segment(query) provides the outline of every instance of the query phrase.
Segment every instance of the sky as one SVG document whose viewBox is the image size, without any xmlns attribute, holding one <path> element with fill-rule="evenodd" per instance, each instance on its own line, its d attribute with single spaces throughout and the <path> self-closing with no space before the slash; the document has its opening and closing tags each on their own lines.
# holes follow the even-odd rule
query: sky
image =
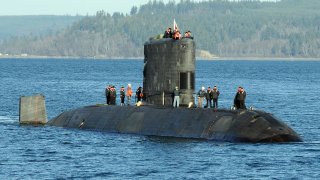
<svg viewBox="0 0 320 180">
<path fill-rule="evenodd" d="M 149 2 L 149 0 L 0 0 L 0 16 L 13 15 L 73 15 L 95 15 L 97 11 L 102 10 L 106 11 L 108 13 L 112 14 L 115 12 L 129 13 L 133 5 L 138 7 Z M 161 0 L 165 3 L 169 2 L 169 0 Z M 206 0 L 193 0 L 197 2 Z M 175 2 L 180 2 L 180 0 L 175 0 Z"/>
<path fill-rule="evenodd" d="M 102 10 L 106 11 L 108 13 L 112 14 L 116 12 L 130 13 L 132 6 L 136 6 L 138 7 L 149 2 L 149 0 L 0 0 L 0 16 L 13 15 L 88 15 L 95 15 L 97 11 Z M 161 0 L 165 3 L 169 2 L 169 0 Z M 176 0 L 176 2 L 180 2 L 180 0 Z"/>
</svg>

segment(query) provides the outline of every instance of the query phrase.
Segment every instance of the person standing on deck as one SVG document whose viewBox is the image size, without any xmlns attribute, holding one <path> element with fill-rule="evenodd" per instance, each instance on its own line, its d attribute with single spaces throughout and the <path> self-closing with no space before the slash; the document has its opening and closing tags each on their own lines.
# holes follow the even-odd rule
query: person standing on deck
<svg viewBox="0 0 320 180">
<path fill-rule="evenodd" d="M 105 92 L 106 100 L 106 104 L 108 104 L 109 106 L 110 102 L 110 92 L 111 86 L 110 85 L 106 87 Z"/>
<path fill-rule="evenodd" d="M 110 104 L 112 105 L 116 105 L 116 98 L 117 94 L 116 96 L 116 90 L 114 86 L 111 87 L 110 96 Z"/>
<path fill-rule="evenodd" d="M 212 104 L 211 103 L 210 97 L 211 93 L 211 89 L 209 86 L 205 95 L 206 101 L 206 108 L 211 108 Z"/>
<path fill-rule="evenodd" d="M 197 96 L 198 94 L 198 108 L 202 108 L 203 106 L 203 100 L 206 93 L 205 88 L 206 87 L 202 87 L 198 92 Z"/>
<path fill-rule="evenodd" d="M 246 93 L 244 89 L 242 88 L 244 87 L 239 86 L 241 87 L 239 87 L 234 99 L 234 107 L 236 107 L 236 109 L 246 109 L 245 101 L 246 97 Z"/>
<path fill-rule="evenodd" d="M 177 86 L 176 86 L 173 92 L 174 97 L 173 106 L 174 107 L 179 107 L 180 92 Z"/>
<path fill-rule="evenodd" d="M 142 92 L 142 87 L 141 86 L 137 89 L 136 94 L 137 102 L 141 101 L 143 95 Z"/>
<path fill-rule="evenodd" d="M 132 84 L 128 84 L 126 92 L 127 102 L 128 107 L 130 105 L 131 105 L 132 90 L 131 85 Z"/>
<path fill-rule="evenodd" d="M 212 95 L 213 104 L 213 108 L 216 109 L 218 108 L 218 98 L 220 94 L 219 89 L 218 91 L 217 86 L 214 86 L 211 93 Z"/>
<path fill-rule="evenodd" d="M 121 87 L 120 92 L 120 106 L 124 106 L 125 104 L 124 105 L 125 97 L 125 91 L 124 87 Z"/>
</svg>

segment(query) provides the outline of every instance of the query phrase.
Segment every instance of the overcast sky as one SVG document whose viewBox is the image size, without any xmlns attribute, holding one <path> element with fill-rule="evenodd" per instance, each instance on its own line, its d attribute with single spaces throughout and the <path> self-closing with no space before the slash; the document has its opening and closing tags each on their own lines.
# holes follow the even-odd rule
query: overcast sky
<svg viewBox="0 0 320 180">
<path fill-rule="evenodd" d="M 0 16 L 7 15 L 87 15 L 95 15 L 96 12 L 100 10 L 104 10 L 109 13 L 118 12 L 129 13 L 131 9 L 134 5 L 138 7 L 143 4 L 146 4 L 150 0 L 0 0 Z M 170 0 L 161 0 L 166 3 Z M 196 1 L 206 1 L 204 0 L 193 0 Z M 175 0 L 175 2 L 180 2 L 180 0 Z"/>
<path fill-rule="evenodd" d="M 100 10 L 104 10 L 109 13 L 117 12 L 130 13 L 131 7 L 135 5 L 135 6 L 139 7 L 140 5 L 145 4 L 149 2 L 149 0 L 0 0 L 0 16 L 3 15 L 78 15 L 87 15 L 85 14 L 93 15 Z M 161 0 L 166 3 L 170 0 Z M 180 0 L 176 0 L 176 2 L 180 2 Z M 196 0 L 194 1 L 200 1 Z"/>
</svg>

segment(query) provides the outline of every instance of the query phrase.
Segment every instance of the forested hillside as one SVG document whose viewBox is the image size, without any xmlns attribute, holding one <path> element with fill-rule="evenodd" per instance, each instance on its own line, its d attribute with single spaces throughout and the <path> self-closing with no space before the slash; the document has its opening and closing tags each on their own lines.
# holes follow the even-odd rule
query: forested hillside
<svg viewBox="0 0 320 180">
<path fill-rule="evenodd" d="M 313 58 L 320 57 L 320 0 L 283 0 L 279 2 L 262 2 L 250 0 L 236 2 L 232 1 L 218 0 L 198 3 L 188 0 L 181 0 L 178 4 L 173 1 L 166 4 L 155 0 L 139 7 L 132 7 L 130 14 L 115 13 L 111 15 L 103 11 L 98 11 L 96 16 L 89 16 L 85 17 L 68 28 L 58 33 L 45 36 L 26 36 L 13 38 L 6 41 L 0 46 L 0 53 L 17 54 L 25 53 L 34 55 L 59 56 L 102 57 L 143 57 L 143 45 L 150 37 L 164 32 L 167 27 L 172 26 L 174 18 L 182 31 L 191 30 L 196 42 L 198 50 L 204 50 L 221 57 L 304 57 Z"/>
</svg>

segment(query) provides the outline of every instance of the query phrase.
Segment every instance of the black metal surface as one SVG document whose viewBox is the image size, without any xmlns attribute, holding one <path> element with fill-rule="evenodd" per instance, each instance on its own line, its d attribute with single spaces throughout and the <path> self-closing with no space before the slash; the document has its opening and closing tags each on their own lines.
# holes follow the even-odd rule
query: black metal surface
<svg viewBox="0 0 320 180">
<path fill-rule="evenodd" d="M 69 128 L 74 128 L 120 133 L 161 136 L 174 137 L 193 138 L 222 141 L 239 142 L 284 142 L 301 141 L 301 138 L 289 127 L 269 114 L 262 111 L 241 111 L 221 110 L 215 111 L 212 109 L 200 109 L 196 108 L 192 109 L 184 108 L 167 108 L 155 106 L 143 106 L 139 107 L 133 106 L 89 106 L 65 112 L 52 120 L 47 124 L 51 125 Z"/>
<path fill-rule="evenodd" d="M 174 40 L 169 38 L 170 39 L 152 40 L 148 41 L 144 46 L 145 59 L 144 60 L 144 71 L 143 88 L 146 102 L 157 105 L 172 106 L 172 92 L 176 86 L 181 90 L 180 103 L 181 106 L 188 106 L 189 102 L 194 102 L 193 94 L 195 86 L 195 44 L 193 40 L 189 39 Z"/>
</svg>

